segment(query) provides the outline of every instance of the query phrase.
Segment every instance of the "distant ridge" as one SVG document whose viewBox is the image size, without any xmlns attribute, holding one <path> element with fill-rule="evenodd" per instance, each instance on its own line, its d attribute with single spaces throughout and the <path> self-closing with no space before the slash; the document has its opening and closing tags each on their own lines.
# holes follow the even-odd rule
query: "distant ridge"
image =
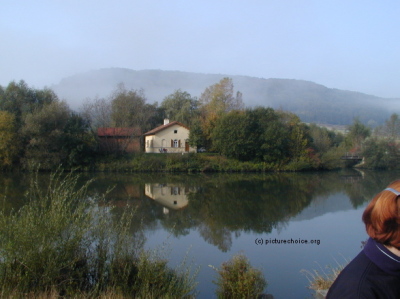
<svg viewBox="0 0 400 299">
<path fill-rule="evenodd" d="M 66 100 L 73 109 L 79 109 L 86 98 L 105 97 L 109 96 L 119 83 L 123 83 L 127 89 L 143 89 L 147 98 L 150 103 L 156 102 L 161 103 L 164 98 L 178 89 L 189 92 L 193 96 L 199 97 L 204 90 L 209 86 L 219 82 L 224 77 L 231 77 L 236 91 L 242 92 L 244 102 L 247 107 L 262 106 L 289 111 L 295 113 L 305 122 L 310 122 L 339 125 L 349 125 L 356 116 L 364 123 L 373 126 L 383 123 L 393 113 L 399 113 L 400 99 L 387 99 L 361 93 L 330 88 L 309 81 L 290 79 L 267 79 L 244 76 L 234 76 L 223 74 L 204 74 L 176 71 L 148 70 L 134 70 L 122 68 L 106 68 L 79 74 L 65 78 L 52 87 L 59 97 Z"/>
</svg>

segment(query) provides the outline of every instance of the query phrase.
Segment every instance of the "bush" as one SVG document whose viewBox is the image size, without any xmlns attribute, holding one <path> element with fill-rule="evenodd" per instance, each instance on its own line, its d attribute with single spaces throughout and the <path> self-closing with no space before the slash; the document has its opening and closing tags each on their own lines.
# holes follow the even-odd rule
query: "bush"
<svg viewBox="0 0 400 299">
<path fill-rule="evenodd" d="M 218 298 L 257 298 L 258 295 L 261 294 L 267 285 L 267 283 L 261 271 L 252 267 L 247 259 L 244 255 L 240 254 L 235 256 L 230 260 L 222 264 L 220 269 L 214 269 L 217 271 L 218 275 L 217 281 L 213 281 L 218 287 L 216 291 Z"/>
</svg>

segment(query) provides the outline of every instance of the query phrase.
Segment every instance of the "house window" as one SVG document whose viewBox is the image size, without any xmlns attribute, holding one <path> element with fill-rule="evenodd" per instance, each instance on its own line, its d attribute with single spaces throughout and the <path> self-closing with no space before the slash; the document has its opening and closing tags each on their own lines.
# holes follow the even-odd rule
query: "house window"
<svg viewBox="0 0 400 299">
<path fill-rule="evenodd" d="M 179 147 L 179 143 L 177 139 L 175 139 L 173 143 L 173 147 Z"/>
<path fill-rule="evenodd" d="M 148 149 L 149 145 L 149 140 L 147 140 L 146 142 L 146 146 Z"/>
<path fill-rule="evenodd" d="M 179 130 L 174 130 L 174 134 L 177 134 L 177 131 Z"/>
</svg>

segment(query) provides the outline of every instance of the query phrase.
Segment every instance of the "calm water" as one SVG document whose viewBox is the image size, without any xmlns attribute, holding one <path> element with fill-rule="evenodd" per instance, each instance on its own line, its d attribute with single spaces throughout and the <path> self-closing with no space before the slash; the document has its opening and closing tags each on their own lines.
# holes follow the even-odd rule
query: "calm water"
<svg viewBox="0 0 400 299">
<path fill-rule="evenodd" d="M 237 253 L 244 253 L 253 265 L 262 270 L 268 282 L 266 292 L 277 298 L 312 298 L 312 293 L 307 288 L 308 282 L 306 276 L 300 271 L 317 269 L 324 272 L 325 267 L 350 260 L 361 250 L 362 242 L 367 239 L 361 219 L 362 212 L 369 200 L 395 179 L 400 178 L 400 172 L 373 172 L 350 170 L 337 172 L 282 174 L 147 175 L 96 174 L 90 192 L 103 194 L 111 187 L 115 187 L 107 196 L 108 202 L 122 209 L 130 204 L 137 208 L 139 222 L 144 226 L 147 248 L 156 248 L 167 242 L 170 253 L 169 258 L 172 266 L 178 265 L 186 255 L 197 265 L 201 267 L 198 279 L 199 298 L 213 298 L 215 286 L 212 282 L 216 273 L 209 265 L 217 267 Z M 23 204 L 28 178 L 21 175 L 9 175 L 0 177 L 0 195 L 5 195 L 6 200 L 1 203 L 8 208 L 15 208 Z M 294 244 L 270 244 L 276 240 L 293 240 Z M 93 178 L 87 175 L 81 180 Z M 43 175 L 44 182 L 47 175 Z"/>
</svg>

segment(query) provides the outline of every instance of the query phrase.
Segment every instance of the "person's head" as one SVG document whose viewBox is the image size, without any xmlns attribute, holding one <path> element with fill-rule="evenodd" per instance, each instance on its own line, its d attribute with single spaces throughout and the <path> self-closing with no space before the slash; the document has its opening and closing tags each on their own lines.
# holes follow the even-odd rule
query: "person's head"
<svg viewBox="0 0 400 299">
<path fill-rule="evenodd" d="M 382 244 L 390 245 L 400 249 L 400 180 L 396 180 L 387 187 L 394 190 L 388 190 L 386 189 L 377 194 L 367 206 L 363 214 L 362 219 L 366 226 L 366 230 L 369 236 Z"/>
</svg>

